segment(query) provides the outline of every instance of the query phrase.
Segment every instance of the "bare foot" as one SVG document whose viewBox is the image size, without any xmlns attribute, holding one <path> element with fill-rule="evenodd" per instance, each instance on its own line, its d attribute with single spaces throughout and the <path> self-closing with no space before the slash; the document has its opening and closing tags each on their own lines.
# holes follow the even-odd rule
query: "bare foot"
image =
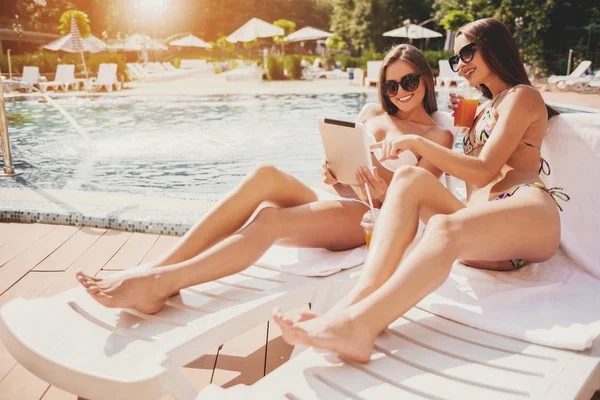
<svg viewBox="0 0 600 400">
<path fill-rule="evenodd" d="M 75 276 L 80 283 L 94 299 L 104 306 L 111 308 L 130 308 L 148 314 L 154 314 L 161 310 L 168 298 L 172 293 L 167 292 L 159 280 L 161 276 L 147 271 L 142 271 L 121 273 L 104 279 L 92 277 L 80 271 Z"/>
<path fill-rule="evenodd" d="M 276 309 L 273 313 L 273 319 L 280 326 L 284 340 L 292 345 L 304 345 L 332 351 L 338 354 L 344 359 L 364 363 L 368 362 L 372 353 L 375 339 L 365 328 L 354 323 L 340 312 L 334 316 L 328 314 L 322 317 L 317 317 L 301 322 L 294 322 Z"/>
</svg>

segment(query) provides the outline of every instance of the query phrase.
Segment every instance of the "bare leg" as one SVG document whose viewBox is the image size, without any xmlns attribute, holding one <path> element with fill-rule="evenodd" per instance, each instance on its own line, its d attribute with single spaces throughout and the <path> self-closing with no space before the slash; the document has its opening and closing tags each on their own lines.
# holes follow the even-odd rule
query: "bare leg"
<svg viewBox="0 0 600 400">
<path fill-rule="evenodd" d="M 348 201 L 322 201 L 289 208 L 266 208 L 261 210 L 253 221 L 237 233 L 225 239 L 209 249 L 190 259 L 183 262 L 112 278 L 96 280 L 84 285 L 96 300 L 108 307 L 120 307 L 133 308 L 148 313 L 158 312 L 168 297 L 183 288 L 224 277 L 242 271 L 254 263 L 271 246 L 276 243 L 298 247 L 322 247 L 334 250 L 349 249 L 365 243 L 360 220 L 367 208 L 363 203 Z"/>
<path fill-rule="evenodd" d="M 426 224 L 432 216 L 438 214 L 451 214 L 465 207 L 463 203 L 444 187 L 435 176 L 422 168 L 414 167 L 405 167 L 397 170 L 394 175 L 381 212 L 390 217 L 381 218 L 374 231 L 372 244 L 362 272 L 355 286 L 330 312 L 334 313 L 358 301 L 367 296 L 378 288 L 389 279 L 398 266 L 406 250 L 414 240 L 417 231 L 419 218 Z"/>
<path fill-rule="evenodd" d="M 444 282 L 455 259 L 484 260 L 500 261 L 515 258 L 525 258 L 535 262 L 547 260 L 556 252 L 560 239 L 560 221 L 554 201 L 545 193 L 535 188 L 528 188 L 508 199 L 495 202 L 489 202 L 460 210 L 451 215 L 437 215 L 430 220 L 422 240 L 395 272 L 388 281 L 367 297 L 336 314 L 331 313 L 305 322 L 294 323 L 276 311 L 274 318 L 282 327 L 284 339 L 292 344 L 302 344 L 331 350 L 346 358 L 362 362 L 368 361 L 377 335 L 396 319 Z"/>
<path fill-rule="evenodd" d="M 259 167 L 245 177 L 242 183 L 207 213 L 205 217 L 190 229 L 175 246 L 152 264 L 152 267 L 178 263 L 196 256 L 237 231 L 244 225 L 256 210 L 264 202 L 268 202 L 280 207 L 291 207 L 316 201 L 317 197 L 313 190 L 292 176 L 281 171 L 274 166 L 264 165 Z"/>
</svg>

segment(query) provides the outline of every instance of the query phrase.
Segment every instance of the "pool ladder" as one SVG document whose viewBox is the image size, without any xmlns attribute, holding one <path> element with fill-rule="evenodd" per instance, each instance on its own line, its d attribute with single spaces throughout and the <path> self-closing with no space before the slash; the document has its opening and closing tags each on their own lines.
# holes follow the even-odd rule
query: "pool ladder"
<svg viewBox="0 0 600 400">
<path fill-rule="evenodd" d="M 12 161 L 9 138 L 8 129 L 8 123 L 5 106 L 3 83 L 0 82 L 0 139 L 2 147 L 2 153 L 1 153 L 4 163 L 3 172 L 0 172 L 0 177 L 9 177 L 21 174 L 20 172 L 16 172 L 13 166 Z"/>
</svg>

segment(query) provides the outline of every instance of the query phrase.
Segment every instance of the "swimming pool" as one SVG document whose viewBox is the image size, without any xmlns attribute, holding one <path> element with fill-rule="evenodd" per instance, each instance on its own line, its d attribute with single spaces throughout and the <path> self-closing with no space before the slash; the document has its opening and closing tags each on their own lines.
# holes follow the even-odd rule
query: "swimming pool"
<svg viewBox="0 0 600 400">
<path fill-rule="evenodd" d="M 19 115 L 21 120 L 8 123 L 15 167 L 25 173 L 16 178 L 0 180 L 0 187 L 36 187 L 42 189 L 62 189 L 154 195 L 154 196 L 220 198 L 239 183 L 242 177 L 260 163 L 273 164 L 309 184 L 319 181 L 323 152 L 316 122 L 319 117 L 352 120 L 366 102 L 377 102 L 376 93 L 360 94 L 302 95 L 152 96 L 80 97 L 64 98 L 55 100 L 77 120 L 91 139 L 92 147 L 86 147 L 86 142 L 50 104 L 39 103 L 35 100 L 11 101 L 6 103 L 8 114 Z M 439 110 L 447 110 L 447 95 L 439 94 Z"/>
</svg>

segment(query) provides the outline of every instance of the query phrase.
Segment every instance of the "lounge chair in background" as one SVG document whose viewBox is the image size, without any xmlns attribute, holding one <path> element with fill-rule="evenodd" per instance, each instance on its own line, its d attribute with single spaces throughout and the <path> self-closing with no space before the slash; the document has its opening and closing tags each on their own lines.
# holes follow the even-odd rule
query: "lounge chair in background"
<svg viewBox="0 0 600 400">
<path fill-rule="evenodd" d="M 365 86 L 369 87 L 372 85 L 377 85 L 379 78 L 379 72 L 381 68 L 383 61 L 367 61 L 367 73 L 364 82 L 365 82 Z"/>
<path fill-rule="evenodd" d="M 25 84 L 30 85 L 35 87 L 39 85 L 41 77 L 40 78 L 39 68 L 36 66 L 24 66 L 23 69 L 23 73 L 21 78 L 21 82 Z M 24 88 L 28 91 L 31 91 L 31 89 L 27 87 Z"/>
<path fill-rule="evenodd" d="M 589 92 L 589 90 L 594 87 L 590 85 L 593 81 L 600 82 L 600 69 L 593 75 L 585 75 L 578 78 L 573 78 L 565 81 L 564 84 L 565 85 L 563 90 L 577 91 L 582 92 Z M 591 90 L 592 92 L 596 90 Z"/>
<path fill-rule="evenodd" d="M 71 64 L 59 64 L 57 68 L 54 80 L 53 81 L 43 82 L 39 83 L 41 91 L 45 91 L 49 88 L 53 88 L 54 90 L 61 89 L 67 92 L 71 87 L 78 91 L 80 83 L 84 80 L 76 80 L 74 73 L 75 69 L 75 65 Z"/>
<path fill-rule="evenodd" d="M 439 70 L 439 74 L 436 78 L 436 84 L 438 88 L 444 86 L 448 89 L 453 82 L 456 86 L 461 82 L 465 81 L 465 78 L 461 77 L 458 73 L 454 72 L 450 67 L 448 60 L 438 60 Z"/>
<path fill-rule="evenodd" d="M 104 63 L 100 64 L 97 78 L 93 78 L 88 84 L 87 90 L 92 90 L 105 88 L 107 92 L 111 92 L 114 86 L 117 91 L 121 90 L 121 83 L 117 77 L 117 64 L 111 63 Z"/>
<path fill-rule="evenodd" d="M 591 66 L 592 62 L 588 60 L 585 60 L 580 63 L 568 76 L 553 75 L 548 78 L 547 82 L 550 89 L 559 88 L 557 89 L 561 90 L 565 89 L 568 82 L 573 81 L 577 79 L 582 77 L 587 69 Z"/>
</svg>

